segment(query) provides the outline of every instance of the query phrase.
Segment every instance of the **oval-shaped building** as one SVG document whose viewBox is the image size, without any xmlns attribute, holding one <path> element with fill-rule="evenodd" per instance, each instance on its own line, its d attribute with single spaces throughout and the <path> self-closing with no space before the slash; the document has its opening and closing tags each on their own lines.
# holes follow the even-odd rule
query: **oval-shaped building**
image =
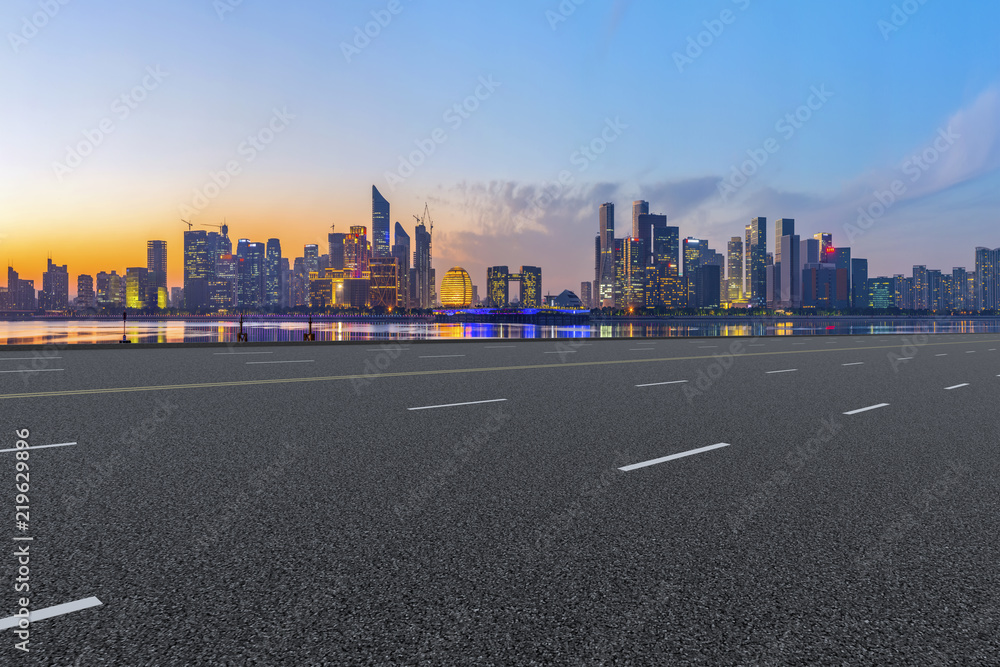
<svg viewBox="0 0 1000 667">
<path fill-rule="evenodd" d="M 444 308 L 469 308 L 472 304 L 473 294 L 471 277 L 465 269 L 460 267 L 452 267 L 445 275 L 441 283 L 440 302 Z"/>
</svg>

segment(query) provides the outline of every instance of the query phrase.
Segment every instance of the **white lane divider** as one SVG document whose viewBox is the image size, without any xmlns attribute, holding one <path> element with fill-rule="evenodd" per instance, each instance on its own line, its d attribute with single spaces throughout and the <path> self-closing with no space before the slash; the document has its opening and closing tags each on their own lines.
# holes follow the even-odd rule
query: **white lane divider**
<svg viewBox="0 0 1000 667">
<path fill-rule="evenodd" d="M 889 406 L 887 402 L 878 404 L 842 413 L 842 414 L 847 415 L 852 415 Z"/>
<path fill-rule="evenodd" d="M 780 373 L 795 372 L 799 369 L 783 369 L 785 370 L 781 370 L 769 371 L 765 373 L 767 374 L 775 374 Z"/>
<path fill-rule="evenodd" d="M 641 387 L 658 386 L 685 383 L 689 382 L 686 380 L 681 380 L 677 381 L 672 381 L 642 384 L 634 385 L 637 387 Z"/>
<path fill-rule="evenodd" d="M 701 453 L 724 447 L 730 446 L 729 442 L 716 444 L 671 455 L 647 461 L 620 467 L 619 470 L 626 472 L 654 465 Z"/>
<path fill-rule="evenodd" d="M 496 399 L 447 404 L 430 406 L 414 407 L 408 408 L 409 411 L 413 411 L 462 406 L 481 404 L 507 401 L 508 399 L 502 398 L 504 399 Z"/>
<path fill-rule="evenodd" d="M 965 387 L 970 385 L 970 383 L 961 383 L 963 384 L 959 384 L 951 386 L 945 388 L 945 390 L 953 390 L 959 388 Z"/>
<path fill-rule="evenodd" d="M 31 624 L 32 623 L 50 618 L 75 612 L 97 606 L 104 605 L 97 597 L 92 597 L 29 612 L 28 619 Z M 23 617 L 19 616 L 13 616 L 0 620 L 0 630 L 13 628 L 18 626 Z"/>
<path fill-rule="evenodd" d="M 31 450 L 72 446 L 77 445 L 77 442 L 72 442 L 68 443 L 63 443 L 46 445 L 32 446 L 21 448 L 24 449 Z M 16 448 L 12 448 L 10 449 L 4 449 L 0 450 L 0 453 L 4 453 L 20 451 Z"/>
</svg>

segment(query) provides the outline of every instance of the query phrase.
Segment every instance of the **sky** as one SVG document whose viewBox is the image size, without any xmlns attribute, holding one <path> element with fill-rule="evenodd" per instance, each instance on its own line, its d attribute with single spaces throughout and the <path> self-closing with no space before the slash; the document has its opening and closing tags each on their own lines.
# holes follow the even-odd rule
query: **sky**
<svg viewBox="0 0 1000 667">
<path fill-rule="evenodd" d="M 846 0 L 836 3 L 748 0 L 482 0 L 478 1 L 362 0 L 349 2 L 252 0 L 6 0 L 0 9 L 0 76 L 4 93 L 0 124 L 0 255 L 39 287 L 47 256 L 69 267 L 73 294 L 77 274 L 145 265 L 146 240 L 168 241 L 170 286 L 183 283 L 182 218 L 198 225 L 229 224 L 231 238 L 280 239 L 285 256 L 300 256 L 305 243 L 325 245 L 327 232 L 370 223 L 372 184 L 391 202 L 391 217 L 410 230 L 428 203 L 434 223 L 433 258 L 439 280 L 452 265 L 465 267 L 483 294 L 487 265 L 542 266 L 544 291 L 554 294 L 592 279 L 599 204 L 616 203 L 616 236 L 630 235 L 632 200 L 645 199 L 686 237 L 706 238 L 719 251 L 755 217 L 794 218 L 801 237 L 824 231 L 869 261 L 869 275 L 909 274 L 914 263 L 942 269 L 974 265 L 974 247 L 1000 245 L 1000 2 Z"/>
</svg>

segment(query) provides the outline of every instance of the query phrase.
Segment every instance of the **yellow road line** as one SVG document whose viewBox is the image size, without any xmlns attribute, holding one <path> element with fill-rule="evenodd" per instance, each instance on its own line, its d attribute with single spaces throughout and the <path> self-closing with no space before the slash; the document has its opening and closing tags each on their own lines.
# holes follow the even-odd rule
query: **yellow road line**
<svg viewBox="0 0 1000 667">
<path fill-rule="evenodd" d="M 720 352 L 712 355 L 633 359 L 558 363 L 480 368 L 446 369 L 373 374 L 369 375 L 359 374 L 349 375 L 202 383 L 154 386 L 106 388 L 13 394 L 0 394 L 0 400 L 13 399 L 59 397 L 122 393 L 251 386 L 313 382 L 327 382 L 357 379 L 372 379 L 509 371 L 600 366 L 638 363 L 647 364 L 662 362 L 714 359 L 724 353 Z M 741 357 L 776 356 L 794 354 L 842 353 L 852 351 L 886 349 L 900 349 L 900 344 L 895 345 L 809 350 L 793 350 L 769 352 L 745 352 L 734 355 Z M 969 345 L 974 343 L 970 341 L 928 343 L 920 347 L 950 345 Z"/>
</svg>

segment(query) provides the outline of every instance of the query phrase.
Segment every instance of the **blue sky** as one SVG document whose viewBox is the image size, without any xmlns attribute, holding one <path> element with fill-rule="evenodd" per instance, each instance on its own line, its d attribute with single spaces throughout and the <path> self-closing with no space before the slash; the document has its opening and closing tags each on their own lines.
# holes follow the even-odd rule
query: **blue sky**
<svg viewBox="0 0 1000 667">
<path fill-rule="evenodd" d="M 941 268 L 971 264 L 974 245 L 1000 246 L 997 210 L 1000 203 L 1000 2 L 883 2 L 878 0 L 808 3 L 751 0 L 669 3 L 640 0 L 432 2 L 412 0 L 358 2 L 191 0 L 141 2 L 8 0 L 0 12 L 0 71 L 7 100 L 0 110 L 0 250 L 29 277 L 40 273 L 46 251 L 78 273 L 143 264 L 145 239 L 164 238 L 171 244 L 171 284 L 180 284 L 181 212 L 193 213 L 197 224 L 228 220 L 233 236 L 281 238 L 287 255 L 299 255 L 304 243 L 322 242 L 330 225 L 367 224 L 370 184 L 377 184 L 407 228 L 428 200 L 435 219 L 435 266 L 463 265 L 481 286 L 488 264 L 541 264 L 546 290 L 559 291 L 591 278 L 598 204 L 610 200 L 618 205 L 618 235 L 627 234 L 631 199 L 646 198 L 686 235 L 705 237 L 719 250 L 754 216 L 796 218 L 800 235 L 829 230 L 839 246 L 850 236 L 855 256 L 869 257 L 872 275 L 909 271 L 915 262 Z M 867 230 L 845 228 L 897 179 L 905 191 Z M 770 139 L 778 149 L 725 199 L 719 186 Z M 271 122 L 276 109 L 294 118 L 250 162 L 239 147 Z M 904 160 L 927 149 L 950 125 L 952 139 L 915 181 L 903 173 Z M 114 128 L 69 172 L 56 166 L 106 118 Z M 235 159 L 241 172 L 203 206 L 192 206 L 195 192 Z M 598 139 L 609 122 L 619 128 L 601 153 L 581 160 L 580 148 Z M 114 101 L 144 82 L 152 82 L 126 118 Z M 540 208 L 530 203 L 563 173 L 573 180 Z M 814 107 L 791 134 L 776 123 L 812 100 Z M 414 171 L 399 182 L 391 176 L 421 143 L 425 148 Z M 353 40 L 375 16 L 389 20 L 367 44 Z M 47 5 L 51 16 L 35 34 L 24 26 Z M 474 111 L 448 111 L 468 99 Z M 689 52 L 689 38 L 703 45 Z"/>
</svg>

